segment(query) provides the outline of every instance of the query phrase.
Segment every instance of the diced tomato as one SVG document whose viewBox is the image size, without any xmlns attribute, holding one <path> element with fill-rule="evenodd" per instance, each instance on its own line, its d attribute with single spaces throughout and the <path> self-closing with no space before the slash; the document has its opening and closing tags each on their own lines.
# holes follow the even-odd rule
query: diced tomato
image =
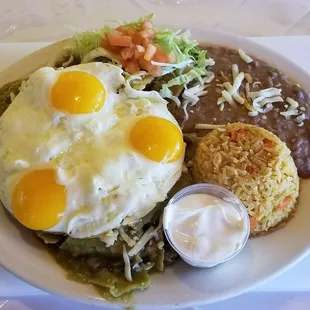
<svg viewBox="0 0 310 310">
<path fill-rule="evenodd" d="M 109 32 L 108 31 L 107 35 L 111 45 L 113 46 L 130 47 L 132 44 L 132 39 L 130 36 L 126 36 L 124 35 L 120 32 L 116 30 L 113 30 Z"/>
<path fill-rule="evenodd" d="M 237 141 L 246 136 L 247 132 L 246 130 L 241 129 L 237 131 L 237 135 L 236 139 Z"/>
<path fill-rule="evenodd" d="M 156 44 L 157 49 L 155 55 L 154 55 L 152 60 L 156 61 L 157 62 L 169 63 L 170 62 L 169 60 L 169 56 L 157 45 Z"/>
<path fill-rule="evenodd" d="M 130 57 L 134 56 L 135 50 L 135 46 L 133 45 L 130 47 L 126 47 L 122 48 L 120 54 L 121 52 L 121 57 L 126 60 L 132 58 Z"/>
<path fill-rule="evenodd" d="M 235 130 L 233 131 L 231 131 L 230 134 L 231 140 L 236 141 L 237 133 L 237 131 Z"/>
<path fill-rule="evenodd" d="M 148 71 L 151 65 L 151 63 L 143 58 L 139 58 L 139 60 L 138 61 L 141 69 Z"/>
<path fill-rule="evenodd" d="M 155 32 L 151 21 L 144 21 L 140 28 L 120 26 L 116 29 L 108 32 L 106 38 L 102 41 L 101 45 L 108 50 L 120 58 L 120 62 L 125 70 L 130 73 L 134 73 L 140 70 L 140 68 L 147 71 L 154 76 L 158 76 L 162 75 L 162 70 L 160 66 L 152 65 L 151 60 L 154 59 L 159 62 L 175 62 L 175 54 L 167 55 L 160 47 L 155 45 L 152 40 L 153 40 Z"/>
<path fill-rule="evenodd" d="M 152 21 L 148 20 L 147 20 L 143 22 L 140 28 L 140 30 L 143 30 L 141 31 L 148 29 L 153 29 L 153 25 Z"/>
<path fill-rule="evenodd" d="M 108 38 L 104 38 L 101 43 L 101 46 L 106 49 L 109 50 L 111 49 L 111 45 L 110 42 Z"/>
<path fill-rule="evenodd" d="M 139 32 L 133 27 L 131 27 L 127 29 L 127 35 L 128 35 L 133 38 L 132 39 L 133 44 L 140 44 L 142 43 L 142 39 Z"/>
<path fill-rule="evenodd" d="M 140 31 L 140 34 L 143 39 L 146 39 L 144 38 L 151 40 L 155 37 L 154 36 L 155 33 L 153 29 L 145 29 L 147 30 Z"/>
<path fill-rule="evenodd" d="M 115 29 L 111 30 L 107 33 L 108 37 L 111 35 L 112 36 L 121 36 L 122 34 L 122 32 Z"/>
<path fill-rule="evenodd" d="M 247 131 L 243 129 L 238 129 L 240 130 L 234 130 L 230 132 L 230 134 L 231 140 L 236 141 L 240 140 L 243 137 L 247 134 Z"/>
<path fill-rule="evenodd" d="M 156 76 L 160 76 L 162 73 L 161 67 L 152 65 L 150 61 L 145 60 L 144 58 L 140 58 L 139 61 L 140 68 L 141 68 L 146 71 L 147 71 L 152 75 Z"/>
<path fill-rule="evenodd" d="M 134 36 L 133 39 L 134 44 L 138 44 L 141 45 L 143 40 L 143 39 L 138 31 Z"/>
<path fill-rule="evenodd" d="M 149 39 L 145 38 L 141 40 L 143 41 L 141 43 L 144 48 L 147 49 L 148 46 L 150 42 L 149 43 Z"/>
<path fill-rule="evenodd" d="M 274 142 L 268 139 L 264 139 L 263 143 L 264 141 L 264 147 L 272 148 L 275 144 Z"/>
<path fill-rule="evenodd" d="M 127 29 L 127 35 L 132 36 L 130 37 L 134 37 L 135 34 L 139 32 L 133 27 L 131 27 Z"/>
<path fill-rule="evenodd" d="M 151 61 L 156 52 L 157 49 L 155 45 L 151 44 L 149 44 L 146 50 L 144 57 L 145 60 L 150 61 Z"/>
<path fill-rule="evenodd" d="M 246 168 L 247 172 L 251 174 L 253 171 L 254 170 L 252 166 L 251 168 L 250 166 Z"/>
<path fill-rule="evenodd" d="M 257 227 L 258 223 L 257 219 L 255 217 L 251 216 L 249 216 L 250 220 L 250 228 L 253 229 L 256 227 Z"/>
<path fill-rule="evenodd" d="M 128 61 L 122 58 L 121 57 L 120 62 L 122 65 L 122 67 L 125 67 Z"/>
<path fill-rule="evenodd" d="M 145 52 L 145 48 L 144 47 L 140 45 L 136 45 L 135 54 L 135 58 L 138 59 L 141 57 L 143 57 Z"/>
<path fill-rule="evenodd" d="M 112 46 L 110 43 L 109 39 L 107 38 L 106 38 L 102 40 L 101 45 L 104 48 L 114 53 L 118 53 L 120 51 L 120 47 L 116 46 Z"/>
<path fill-rule="evenodd" d="M 125 65 L 125 70 L 130 73 L 132 74 L 138 71 L 139 71 L 140 67 L 139 69 L 139 65 L 136 61 L 130 60 L 131 61 L 127 61 Z"/>
<path fill-rule="evenodd" d="M 126 27 L 122 26 L 120 26 L 115 29 L 120 32 L 121 32 L 126 35 L 128 35 L 128 29 L 127 31 Z"/>
<path fill-rule="evenodd" d="M 145 52 L 145 48 L 141 45 L 136 45 L 136 50 L 141 53 L 144 53 Z"/>
<path fill-rule="evenodd" d="M 289 204 L 293 198 L 290 196 L 288 196 L 284 198 L 282 202 L 281 201 L 277 208 L 279 209 L 283 209 L 287 208 Z"/>
<path fill-rule="evenodd" d="M 154 77 L 160 76 L 162 75 L 162 71 L 161 67 L 157 66 L 151 65 L 150 69 L 148 71 L 151 75 L 156 76 Z"/>
<path fill-rule="evenodd" d="M 239 131 L 238 129 L 238 134 L 242 135 L 240 136 L 245 136 L 247 134 L 247 130 L 241 129 Z"/>
</svg>

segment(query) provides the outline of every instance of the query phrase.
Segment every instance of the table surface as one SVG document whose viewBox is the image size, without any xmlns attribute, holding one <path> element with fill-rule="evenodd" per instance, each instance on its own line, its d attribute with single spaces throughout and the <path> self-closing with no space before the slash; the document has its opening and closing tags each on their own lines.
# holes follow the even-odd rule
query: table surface
<svg viewBox="0 0 310 310">
<path fill-rule="evenodd" d="M 277 278 L 259 287 L 254 291 L 228 301 L 225 301 L 212 306 L 212 310 L 237 309 L 241 310 L 248 309 L 246 305 L 251 304 L 251 310 L 262 309 L 305 310 L 310 308 L 310 279 L 308 270 L 310 265 L 310 255 L 293 268 Z M 53 297 L 29 285 L 18 279 L 0 267 L 0 309 L 11 310 L 41 309 L 44 306 L 49 305 L 47 309 L 53 310 L 60 309 L 89 309 L 94 308 L 76 304 L 59 298 Z M 281 53 L 301 66 L 306 70 L 310 72 L 310 62 L 309 58 L 310 50 L 310 36 L 299 36 L 297 37 L 268 37 L 252 38 L 252 40 L 269 47 Z M 0 43 L 0 51 L 1 57 L 0 70 L 5 68 L 21 57 L 50 43 L 43 42 L 36 43 Z M 210 309 L 209 305 L 205 307 L 196 307 L 195 310 Z"/>
<path fill-rule="evenodd" d="M 310 35 L 310 0 L 304 0 L 192 0 L 39 0 L 11 0 L 9 1 L 1 1 L 0 18 L 0 41 L 15 42 L 54 40 L 72 34 L 72 28 L 91 29 L 101 27 L 111 20 L 130 20 L 149 13 L 154 12 L 159 23 L 170 25 L 180 25 L 184 27 L 196 27 L 226 31 L 245 36 Z"/>
</svg>

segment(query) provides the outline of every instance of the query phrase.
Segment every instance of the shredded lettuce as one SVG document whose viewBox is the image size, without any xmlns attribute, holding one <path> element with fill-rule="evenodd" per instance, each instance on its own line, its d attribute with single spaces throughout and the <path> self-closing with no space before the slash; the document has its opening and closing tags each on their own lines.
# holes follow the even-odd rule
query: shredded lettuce
<svg viewBox="0 0 310 310">
<path fill-rule="evenodd" d="M 176 55 L 176 63 L 183 62 L 190 59 L 198 53 L 197 46 L 198 46 L 198 42 L 189 38 L 189 32 L 182 32 L 179 30 L 175 31 L 167 29 L 163 30 L 157 30 L 155 34 L 154 42 L 157 44 L 168 54 L 172 52 Z"/>
<path fill-rule="evenodd" d="M 81 63 L 87 63 L 91 62 L 95 59 L 99 57 L 104 57 L 109 59 L 114 64 L 120 64 L 119 59 L 118 59 L 108 51 L 105 49 L 101 47 L 98 47 L 92 50 L 88 53 L 81 59 Z"/>
<path fill-rule="evenodd" d="M 154 42 L 160 46 L 166 53 L 174 53 L 176 57 L 176 63 L 164 66 L 164 63 L 160 63 L 152 62 L 152 64 L 162 66 L 163 75 L 173 72 L 177 69 L 179 69 L 179 74 L 166 83 L 162 85 L 161 94 L 164 98 L 169 98 L 176 102 L 177 106 L 180 106 L 180 101 L 173 94 L 170 88 L 174 86 L 186 86 L 194 80 L 197 80 L 199 84 L 203 85 L 205 82 L 205 78 L 208 73 L 206 66 L 214 64 L 207 59 L 207 50 L 198 50 L 198 42 L 190 38 L 190 31 L 181 32 L 180 30 L 176 31 L 165 29 L 167 30 L 158 30 L 155 34 Z M 185 68 L 187 68 L 188 72 L 182 73 Z"/>
<path fill-rule="evenodd" d="M 104 37 L 106 32 L 110 31 L 112 29 L 108 26 L 107 26 L 100 30 L 97 30 L 89 31 L 81 33 L 77 33 L 74 37 L 75 40 L 77 45 L 79 55 L 81 59 L 90 52 L 95 49 L 99 47 L 101 42 Z"/>
<path fill-rule="evenodd" d="M 144 16 L 141 17 L 135 21 L 131 22 L 126 22 L 122 25 L 126 28 L 133 27 L 138 30 L 139 30 L 143 22 L 147 20 L 152 20 L 154 16 L 154 13 L 151 13 L 151 14 Z"/>
<path fill-rule="evenodd" d="M 206 61 L 206 56 L 207 52 L 206 50 L 202 50 L 198 52 L 197 60 L 196 62 L 197 66 L 201 68 L 205 68 L 207 64 Z"/>
<path fill-rule="evenodd" d="M 168 63 L 155 61 L 151 61 L 152 64 L 160 67 L 162 72 L 160 77 L 155 77 L 146 71 L 145 74 L 137 73 L 133 75 L 125 73 L 126 83 L 125 90 L 129 96 L 134 97 L 145 96 L 150 100 L 158 101 L 158 97 L 167 98 L 176 102 L 178 107 L 183 107 L 187 101 L 193 105 L 197 100 L 196 96 L 194 101 L 187 100 L 178 98 L 180 89 L 189 88 L 198 85 L 202 86 L 213 80 L 214 78 L 207 69 L 208 66 L 214 65 L 214 60 L 207 57 L 207 51 L 198 48 L 198 42 L 192 39 L 189 31 L 165 29 L 159 29 L 154 27 L 155 33 L 153 42 L 163 50 L 169 57 L 174 58 L 173 63 Z M 77 33 L 74 38 L 76 42 L 78 55 L 82 63 L 92 61 L 99 56 L 107 58 L 114 64 L 120 65 L 119 60 L 111 53 L 100 46 L 102 41 L 105 37 L 107 32 L 115 28 L 107 26 L 100 30 L 90 31 L 82 33 Z M 149 20 L 153 20 L 154 14 L 143 16 L 132 22 L 119 23 L 126 28 L 134 28 L 139 30 L 143 22 Z M 153 82 L 157 85 L 156 89 L 159 91 L 160 95 L 156 92 L 139 92 L 146 88 L 146 86 Z"/>
<path fill-rule="evenodd" d="M 152 64 L 155 65 L 162 67 L 162 75 L 165 75 L 171 73 L 177 69 L 183 69 L 192 64 L 193 64 L 194 61 L 191 58 L 180 63 L 169 64 L 160 62 L 151 61 Z"/>
<path fill-rule="evenodd" d="M 124 90 L 130 98 L 145 98 L 149 100 L 150 102 L 155 103 L 163 103 L 167 104 L 167 103 L 157 91 L 141 91 L 134 89 L 131 85 L 133 81 L 141 81 L 142 79 L 141 75 L 131 75 L 127 73 L 125 73 L 125 86 Z"/>
<path fill-rule="evenodd" d="M 178 85 L 186 85 L 192 81 L 197 78 L 200 82 L 202 84 L 204 84 L 204 82 L 201 78 L 201 76 L 205 75 L 206 71 L 200 68 L 192 68 L 189 72 L 182 74 L 172 79 L 162 86 L 162 89 L 170 88 L 170 87 Z"/>
</svg>

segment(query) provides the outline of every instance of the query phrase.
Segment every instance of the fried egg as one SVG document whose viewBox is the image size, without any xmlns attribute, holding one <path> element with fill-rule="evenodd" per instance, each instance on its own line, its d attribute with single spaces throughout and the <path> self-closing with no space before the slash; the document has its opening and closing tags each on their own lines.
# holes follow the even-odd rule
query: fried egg
<svg viewBox="0 0 310 310">
<path fill-rule="evenodd" d="M 0 198 L 5 206 L 19 222 L 30 229 L 59 233 L 65 233 L 76 238 L 83 238 L 101 235 L 122 225 L 136 222 L 153 209 L 157 203 L 163 201 L 171 188 L 180 177 L 184 155 L 184 144 L 181 131 L 178 124 L 167 108 L 167 102 L 155 92 L 134 91 L 124 77 L 122 69 L 111 64 L 89 63 L 58 70 L 48 67 L 42 68 L 35 72 L 25 84 L 10 106 L 0 119 Z"/>
</svg>

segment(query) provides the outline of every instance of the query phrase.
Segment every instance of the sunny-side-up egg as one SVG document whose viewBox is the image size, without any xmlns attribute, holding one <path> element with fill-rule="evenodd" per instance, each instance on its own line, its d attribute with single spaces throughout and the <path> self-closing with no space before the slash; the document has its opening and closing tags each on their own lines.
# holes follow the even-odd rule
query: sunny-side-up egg
<svg viewBox="0 0 310 310">
<path fill-rule="evenodd" d="M 122 73 L 122 69 L 110 64 L 90 63 L 59 70 L 47 67 L 37 70 L 25 84 L 10 106 L 0 119 L 0 198 L 6 207 L 20 223 L 31 229 L 60 233 L 66 233 L 77 238 L 83 238 L 101 235 L 121 225 L 135 222 L 152 210 L 158 202 L 163 201 L 171 188 L 180 177 L 184 155 L 184 145 L 181 131 L 176 121 L 167 108 L 167 102 L 155 92 L 136 91 L 130 88 Z"/>
</svg>

